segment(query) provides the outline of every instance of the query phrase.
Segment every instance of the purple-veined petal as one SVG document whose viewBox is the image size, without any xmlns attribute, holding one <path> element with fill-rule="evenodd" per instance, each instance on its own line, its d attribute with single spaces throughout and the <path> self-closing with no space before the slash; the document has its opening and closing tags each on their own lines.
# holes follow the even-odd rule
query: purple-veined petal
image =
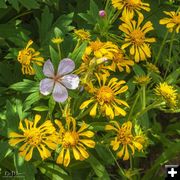
<svg viewBox="0 0 180 180">
<path fill-rule="evenodd" d="M 61 78 L 61 83 L 66 87 L 69 89 L 76 89 L 78 87 L 79 83 L 79 77 L 77 75 L 73 74 L 68 74 L 70 75 L 66 75 Z"/>
<path fill-rule="evenodd" d="M 56 82 L 54 88 L 53 93 L 53 97 L 56 102 L 64 102 L 68 97 L 68 93 L 66 88 L 58 82 Z"/>
<path fill-rule="evenodd" d="M 54 84 L 54 80 L 49 78 L 46 78 L 40 81 L 40 90 L 41 94 L 46 95 L 48 95 L 52 92 Z"/>
<path fill-rule="evenodd" d="M 74 61 L 70 60 L 72 59 L 66 58 L 62 60 L 61 60 L 59 64 L 58 69 L 57 75 L 61 75 L 59 76 L 65 75 L 73 71 L 75 67 L 75 65 Z"/>
<path fill-rule="evenodd" d="M 44 63 L 43 70 L 44 75 L 46 75 L 48 77 L 54 77 L 55 72 L 54 74 L 54 68 L 52 62 L 49 60 L 48 60 Z"/>
</svg>

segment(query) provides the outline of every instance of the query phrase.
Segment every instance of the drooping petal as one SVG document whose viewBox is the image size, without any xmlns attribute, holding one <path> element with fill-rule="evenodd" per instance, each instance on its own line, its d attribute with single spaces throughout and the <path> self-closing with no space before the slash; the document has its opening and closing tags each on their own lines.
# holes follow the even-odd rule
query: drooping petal
<svg viewBox="0 0 180 180">
<path fill-rule="evenodd" d="M 68 148 L 65 154 L 64 161 L 64 166 L 67 167 L 69 165 L 70 161 L 70 152 Z"/>
<path fill-rule="evenodd" d="M 52 77 L 50 78 L 54 77 L 55 74 L 53 65 L 50 60 L 48 60 L 44 63 L 43 70 L 44 75 L 48 76 L 46 77 Z"/>
<path fill-rule="evenodd" d="M 78 87 L 79 83 L 79 77 L 77 75 L 73 74 L 68 74 L 70 75 L 66 75 L 61 78 L 61 82 L 66 88 L 71 89 L 76 89 Z"/>
<path fill-rule="evenodd" d="M 41 94 L 45 95 L 45 96 L 50 94 L 52 92 L 54 84 L 54 80 L 52 79 L 46 78 L 40 81 L 40 90 Z"/>
<path fill-rule="evenodd" d="M 94 148 L 95 146 L 95 142 L 93 140 L 85 139 L 80 139 L 79 141 L 81 142 L 85 145 L 91 148 Z"/>
<path fill-rule="evenodd" d="M 58 69 L 57 75 L 61 75 L 59 76 L 65 75 L 73 71 L 75 67 L 75 65 L 74 61 L 70 60 L 72 59 L 66 58 L 62 60 L 61 60 L 59 64 Z"/>
<path fill-rule="evenodd" d="M 53 97 L 56 102 L 63 102 L 68 98 L 68 94 L 67 90 L 64 86 L 57 82 L 56 81 L 53 92 Z"/>
<path fill-rule="evenodd" d="M 76 160 L 79 160 L 80 158 L 80 154 L 78 150 L 74 147 L 71 149 L 73 150 L 73 154 Z"/>
<path fill-rule="evenodd" d="M 26 154 L 25 159 L 27 161 L 29 161 L 32 157 L 32 155 L 34 147 L 31 147 L 28 153 Z"/>
<path fill-rule="evenodd" d="M 58 157 L 56 161 L 57 164 L 62 164 L 63 163 L 64 155 L 64 150 L 66 149 L 62 148 L 61 152 L 60 152 Z"/>
</svg>

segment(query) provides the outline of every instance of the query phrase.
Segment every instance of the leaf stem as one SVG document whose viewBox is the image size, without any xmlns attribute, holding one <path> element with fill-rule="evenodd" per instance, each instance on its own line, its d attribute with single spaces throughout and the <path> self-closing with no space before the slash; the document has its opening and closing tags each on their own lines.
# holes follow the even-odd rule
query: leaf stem
<svg viewBox="0 0 180 180">
<path fill-rule="evenodd" d="M 142 88 L 142 110 L 145 109 L 146 105 L 146 85 L 143 85 Z"/>
<path fill-rule="evenodd" d="M 171 59 L 172 51 L 173 43 L 175 34 L 175 30 L 174 30 L 171 37 L 170 44 L 169 55 L 167 68 L 165 73 L 164 78 L 165 79 L 169 70 L 170 65 L 172 62 L 171 63 L 172 57 Z"/>
<path fill-rule="evenodd" d="M 158 53 L 156 57 L 154 65 L 155 64 L 156 65 L 159 59 L 164 46 L 167 38 L 168 36 L 168 32 L 169 34 L 168 29 L 165 35 L 161 45 Z"/>
</svg>

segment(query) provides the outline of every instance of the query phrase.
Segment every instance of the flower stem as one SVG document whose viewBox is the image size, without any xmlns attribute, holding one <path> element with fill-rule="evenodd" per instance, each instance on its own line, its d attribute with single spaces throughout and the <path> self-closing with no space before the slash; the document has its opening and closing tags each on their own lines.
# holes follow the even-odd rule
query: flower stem
<svg viewBox="0 0 180 180">
<path fill-rule="evenodd" d="M 57 45 L 59 57 L 60 60 L 61 58 L 61 50 L 59 42 Z"/>
<path fill-rule="evenodd" d="M 137 93 L 136 97 L 130 111 L 128 118 L 129 121 L 130 119 L 136 105 L 140 95 L 139 91 L 140 93 L 140 89 Z"/>
<path fill-rule="evenodd" d="M 171 59 L 172 51 L 173 44 L 175 33 L 175 29 L 172 34 L 170 43 L 169 56 L 168 61 L 169 59 L 168 63 L 164 77 L 164 79 L 165 79 L 169 70 L 170 65 L 172 62 L 171 63 L 172 57 Z"/>
<path fill-rule="evenodd" d="M 169 32 L 168 33 L 168 29 L 164 37 L 163 41 L 161 45 L 158 53 L 156 57 L 154 65 L 155 63 L 156 65 L 158 61 L 164 46 Z"/>
<path fill-rule="evenodd" d="M 146 86 L 144 84 L 142 87 L 142 110 L 145 109 L 146 105 Z"/>
</svg>

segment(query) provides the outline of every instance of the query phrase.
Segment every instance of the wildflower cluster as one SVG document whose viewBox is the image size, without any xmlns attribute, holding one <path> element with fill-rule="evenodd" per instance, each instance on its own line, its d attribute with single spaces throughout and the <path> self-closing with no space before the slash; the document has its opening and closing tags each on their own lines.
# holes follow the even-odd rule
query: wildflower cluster
<svg viewBox="0 0 180 180">
<path fill-rule="evenodd" d="M 61 179 L 68 177 L 82 162 L 82 168 L 102 169 L 104 174 L 108 168 L 103 167 L 103 163 L 111 168 L 117 165 L 125 178 L 131 179 L 141 172 L 133 167 L 136 159 L 148 156 L 148 147 L 161 141 L 161 137 L 166 138 L 170 134 L 161 135 L 158 119 L 153 113 L 174 113 L 179 112 L 179 90 L 177 82 L 179 70 L 172 64 L 177 57 L 176 46 L 173 50 L 173 43 L 177 43 L 175 37 L 179 33 L 180 25 L 180 11 L 164 11 L 165 17 L 159 18 L 159 26 L 167 28 L 167 32 L 160 47 L 156 49 L 156 42 L 160 41 L 155 24 L 151 18 L 151 5 L 144 0 L 106 0 L 104 8 L 99 8 L 95 1 L 91 0 L 90 9 L 85 13 L 79 13 L 73 24 L 73 13 L 63 15 L 53 23 L 53 17 L 50 9 L 46 7 L 41 16 L 42 21 L 37 20 L 40 31 L 40 40 L 27 40 L 25 47 L 19 48 L 16 54 L 16 64 L 22 74 L 20 82 L 16 81 L 7 88 L 9 92 L 5 96 L 13 92 L 13 96 L 7 99 L 4 110 L 8 123 L 0 127 L 7 127 L 7 141 L 11 149 L 17 149 L 20 157 L 37 167 L 41 172 L 51 178 L 57 177 L 48 175 L 52 165 L 53 172 L 63 173 Z M 125 161 L 126 167 L 131 166 L 128 170 L 121 168 L 119 159 Z M 56 2 L 49 3 L 55 8 L 55 12 L 61 9 Z M 88 23 L 83 25 L 77 23 L 80 17 Z M 98 178 L 103 179 L 104 175 L 96 171 Z M 10 57 L 15 51 L 11 50 L 6 58 Z M 89 178 L 94 178 L 94 174 L 88 174 Z M 42 30 L 46 23 L 46 32 Z M 0 119 L 5 117 L 0 112 Z M 168 48 L 168 53 L 165 52 L 164 48 Z M 1 88 L 0 95 L 5 91 Z M 81 6 L 77 1 L 77 7 Z M 165 66 L 162 61 L 166 61 Z"/>
</svg>

